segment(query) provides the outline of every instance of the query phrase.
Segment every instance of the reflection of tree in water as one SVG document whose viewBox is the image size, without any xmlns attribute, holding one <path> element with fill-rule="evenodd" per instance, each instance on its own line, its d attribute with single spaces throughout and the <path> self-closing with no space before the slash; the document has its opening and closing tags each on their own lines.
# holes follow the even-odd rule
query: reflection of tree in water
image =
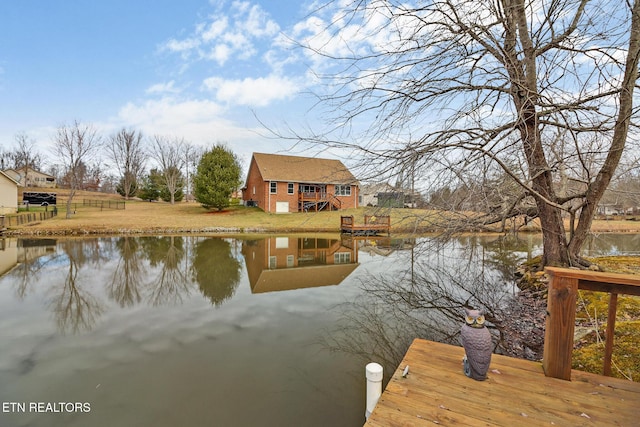
<svg viewBox="0 0 640 427">
<path fill-rule="evenodd" d="M 91 330 L 97 320 L 102 314 L 104 310 L 98 299 L 86 289 L 78 283 L 78 275 L 83 263 L 87 261 L 82 249 L 82 245 L 75 242 L 66 241 L 60 245 L 67 256 L 68 260 L 68 271 L 64 283 L 60 289 L 52 288 L 52 291 L 56 293 L 51 302 L 56 320 L 61 331 L 70 331 L 74 333 Z"/>
<path fill-rule="evenodd" d="M 143 238 L 143 246 L 149 260 L 151 266 L 156 266 L 160 267 L 158 275 L 150 280 L 151 291 L 150 300 L 153 305 L 160 305 L 168 303 L 178 304 L 182 302 L 183 295 L 189 295 L 189 286 L 190 280 L 187 274 L 187 267 L 183 262 L 185 259 L 185 238 L 180 236 L 161 237 Z"/>
<path fill-rule="evenodd" d="M 16 287 L 16 294 L 18 298 L 23 299 L 29 294 L 29 285 L 33 284 L 34 282 L 33 278 L 41 275 L 44 270 L 49 267 L 49 264 L 55 262 L 59 255 L 55 254 L 56 255 L 49 255 L 26 260 L 18 265 L 11 271 L 10 276 L 16 279 L 17 286 Z"/>
<path fill-rule="evenodd" d="M 535 246 L 529 240 L 521 238 L 512 234 L 508 234 L 490 239 L 479 239 L 475 236 L 478 245 L 482 245 L 484 255 L 480 258 L 484 261 L 484 265 L 490 267 L 494 271 L 500 274 L 503 281 L 511 283 L 515 283 L 516 277 L 516 272 L 519 266 L 525 262 L 530 261 L 534 258 L 534 254 Z M 542 248 L 539 248 L 539 253 L 542 253 Z"/>
<path fill-rule="evenodd" d="M 325 344 L 329 349 L 361 355 L 365 361 L 375 361 L 384 365 L 387 374 L 394 371 L 413 339 L 418 337 L 435 341 L 459 345 L 458 336 L 463 317 L 463 306 L 484 309 L 487 318 L 493 325 L 494 342 L 501 342 L 500 333 L 496 326 L 503 323 L 503 310 L 513 297 L 513 288 L 502 279 L 500 274 L 483 265 L 483 259 L 460 252 L 449 246 L 450 256 L 433 251 L 419 251 L 418 257 L 412 250 L 405 272 L 389 272 L 376 275 L 368 275 L 361 279 L 362 296 L 353 302 L 346 303 L 338 307 L 340 319 L 338 329 L 324 338 Z M 446 251 L 446 246 L 439 246 L 438 251 Z"/>
<path fill-rule="evenodd" d="M 588 256 L 617 255 L 637 255 L 640 247 L 640 234 L 612 234 L 606 233 L 598 234 L 594 233 L 588 238 L 583 247 L 583 252 Z"/>
<path fill-rule="evenodd" d="M 225 301 L 233 296 L 239 283 L 240 277 L 241 263 L 232 254 L 231 245 L 228 241 L 218 238 L 208 238 L 198 242 L 195 248 L 192 268 L 194 277 L 197 282 L 202 293 L 211 300 L 214 305 L 219 306 Z"/>
<path fill-rule="evenodd" d="M 109 297 L 116 301 L 121 307 L 134 305 L 140 302 L 141 298 L 140 291 L 140 287 L 146 274 L 141 253 L 138 239 L 133 237 L 122 237 L 116 240 L 116 247 L 118 248 L 120 256 L 108 287 L 108 293 Z"/>
<path fill-rule="evenodd" d="M 153 305 L 174 304 L 181 303 L 184 295 L 189 293 L 189 287 L 190 281 L 187 272 L 185 249 L 185 237 L 175 236 L 160 237 L 151 236 L 147 237 L 121 237 L 116 244 L 120 257 L 109 288 L 109 296 L 122 306 L 133 305 L 141 301 L 143 289 L 148 291 L 148 299 Z"/>
</svg>

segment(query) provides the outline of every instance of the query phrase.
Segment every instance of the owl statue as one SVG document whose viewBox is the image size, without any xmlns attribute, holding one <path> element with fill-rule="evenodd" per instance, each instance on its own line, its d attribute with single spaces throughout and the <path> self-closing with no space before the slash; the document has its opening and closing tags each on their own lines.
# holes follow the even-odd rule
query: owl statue
<svg viewBox="0 0 640 427">
<path fill-rule="evenodd" d="M 463 359 L 463 367 L 465 375 L 479 381 L 485 380 L 490 363 L 493 349 L 491 334 L 485 325 L 485 319 L 483 313 L 477 310 L 470 310 L 465 308 L 466 315 L 465 322 L 461 329 L 461 336 L 462 344 L 465 350 L 465 355 Z"/>
</svg>

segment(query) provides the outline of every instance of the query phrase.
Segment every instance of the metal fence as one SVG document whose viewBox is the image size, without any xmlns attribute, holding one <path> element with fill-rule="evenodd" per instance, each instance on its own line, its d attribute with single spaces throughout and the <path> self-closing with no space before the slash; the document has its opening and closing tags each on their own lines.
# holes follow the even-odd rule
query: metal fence
<svg viewBox="0 0 640 427">
<path fill-rule="evenodd" d="M 125 210 L 125 202 L 123 201 L 103 200 L 99 200 L 83 199 L 83 206 L 98 207 L 102 210 L 105 209 L 112 209 Z"/>
</svg>

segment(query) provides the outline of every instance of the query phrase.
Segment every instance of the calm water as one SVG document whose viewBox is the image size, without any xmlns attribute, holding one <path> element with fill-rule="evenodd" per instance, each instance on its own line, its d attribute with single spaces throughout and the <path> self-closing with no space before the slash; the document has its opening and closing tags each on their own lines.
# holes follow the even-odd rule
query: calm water
<svg viewBox="0 0 640 427">
<path fill-rule="evenodd" d="M 94 238 L 88 239 L 0 239 L 0 426 L 358 426 L 364 422 L 365 401 L 364 365 L 372 360 L 383 364 L 389 376 L 412 339 L 417 336 L 455 343 L 461 303 L 499 307 L 513 294 L 513 271 L 520 262 L 540 252 L 540 239 L 531 236 L 520 239 L 467 237 L 446 243 L 428 239 L 342 239 L 338 236 L 276 236 L 258 239 L 191 236 Z M 640 248 L 639 236 L 601 236 L 588 245 L 592 253 L 629 253 Z"/>
</svg>

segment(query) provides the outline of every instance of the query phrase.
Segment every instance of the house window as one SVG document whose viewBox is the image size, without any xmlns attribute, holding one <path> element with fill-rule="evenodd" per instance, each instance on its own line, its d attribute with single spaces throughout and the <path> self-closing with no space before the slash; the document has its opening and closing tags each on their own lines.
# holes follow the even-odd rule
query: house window
<svg viewBox="0 0 640 427">
<path fill-rule="evenodd" d="M 351 194 L 351 186 L 349 185 L 336 185 L 335 188 L 335 194 L 339 196 L 350 196 Z"/>
<path fill-rule="evenodd" d="M 316 186 L 310 185 L 305 185 L 301 184 L 299 187 L 299 191 L 302 193 L 315 193 L 316 191 Z"/>
<path fill-rule="evenodd" d="M 277 192 L 277 182 L 272 182 L 274 181 L 270 182 L 270 193 L 272 194 L 276 194 Z"/>
<path fill-rule="evenodd" d="M 288 194 L 294 194 L 294 183 L 288 183 Z"/>
<path fill-rule="evenodd" d="M 351 253 L 347 252 L 336 252 L 338 253 L 334 253 L 334 263 L 337 264 L 347 264 L 351 263 Z"/>
<path fill-rule="evenodd" d="M 257 194 L 256 193 L 256 187 L 254 186 L 253 185 L 252 190 L 253 195 Z"/>
</svg>

